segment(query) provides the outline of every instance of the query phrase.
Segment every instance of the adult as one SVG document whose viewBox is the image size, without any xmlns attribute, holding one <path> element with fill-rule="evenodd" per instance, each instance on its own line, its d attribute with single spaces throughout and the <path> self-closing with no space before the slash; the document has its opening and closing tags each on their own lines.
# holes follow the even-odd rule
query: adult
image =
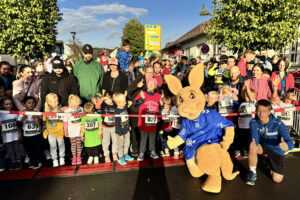
<svg viewBox="0 0 300 200">
<path fill-rule="evenodd" d="M 135 99 L 138 94 L 143 90 L 147 91 L 146 82 L 148 79 L 153 78 L 154 72 L 154 68 L 150 65 L 146 65 L 148 66 L 144 66 L 145 71 L 145 75 L 140 74 L 132 83 L 127 89 L 128 93 L 132 100 Z M 140 131 L 138 128 L 138 117 L 134 117 L 130 119 L 131 131 L 131 138 L 130 138 L 132 146 L 132 150 L 131 154 L 134 158 L 138 156 L 139 148 Z M 138 115 L 139 113 L 139 109 L 132 104 L 129 109 L 130 113 L 130 114 L 134 114 Z"/>
<path fill-rule="evenodd" d="M 272 68 L 272 72 L 278 71 L 278 65 L 280 58 L 280 56 L 278 55 L 274 55 L 271 60 Z"/>
<path fill-rule="evenodd" d="M 253 98 L 249 98 L 251 99 L 255 98 L 255 100 L 259 100 L 264 99 L 270 100 L 272 96 L 271 87 L 272 87 L 270 82 L 267 78 L 263 76 L 263 71 L 264 69 L 262 64 L 257 64 L 253 67 L 252 74 L 252 78 L 245 81 L 245 83 L 243 87 L 243 90 L 246 90 L 248 96 Z M 253 97 L 253 95 L 250 90 L 250 88 L 254 89 L 255 91 L 255 97 Z"/>
<path fill-rule="evenodd" d="M 270 102 L 266 100 L 261 100 L 256 103 L 256 116 L 250 123 L 250 129 L 252 140 L 249 147 L 248 161 L 250 170 L 249 174 L 247 176 L 247 184 L 254 185 L 257 178 L 256 172 L 256 168 L 258 161 L 258 155 L 268 154 L 267 158 L 270 166 L 270 173 L 274 182 L 280 183 L 283 179 L 284 167 L 284 155 L 288 150 L 292 150 L 294 146 L 293 142 L 290 137 L 289 133 L 286 127 L 282 121 L 278 119 L 271 113 L 272 107 Z"/>
<path fill-rule="evenodd" d="M 160 73 L 163 75 L 170 75 L 172 72 L 172 68 L 169 60 L 166 60 L 166 64 L 163 68 L 162 72 Z"/>
<path fill-rule="evenodd" d="M 115 58 L 110 58 L 108 61 L 108 65 L 110 69 L 110 71 L 108 71 L 104 74 L 103 83 L 102 92 L 108 91 L 114 93 L 122 93 L 124 94 L 128 87 L 128 79 L 126 75 L 121 71 L 120 72 L 119 67 L 118 60 Z M 126 94 L 127 96 L 127 91 Z"/>
<path fill-rule="evenodd" d="M 40 84 L 41 81 L 33 78 L 33 71 L 32 67 L 26 65 L 22 65 L 19 69 L 19 75 L 20 79 L 16 80 L 12 83 L 13 87 L 13 100 L 18 110 L 22 111 L 25 110 L 24 102 L 23 101 L 26 96 L 31 96 L 35 98 L 36 102 L 35 111 L 39 111 L 41 107 L 40 90 L 41 89 Z"/>
<path fill-rule="evenodd" d="M 79 61 L 75 63 L 73 70 L 73 74 L 78 80 L 80 92 L 80 97 L 82 98 L 83 102 L 86 101 L 90 101 L 95 94 L 100 92 L 102 87 L 104 72 L 103 66 L 98 62 L 94 60 L 93 59 L 93 49 L 91 45 L 87 44 L 85 44 L 82 48 L 82 52 L 84 59 Z"/>
<path fill-rule="evenodd" d="M 278 62 L 278 71 L 273 72 L 271 78 L 272 83 L 275 79 L 280 79 L 280 81 L 278 81 L 278 85 L 273 85 L 273 90 L 277 90 L 277 93 L 281 95 L 282 96 L 288 93 L 289 92 L 293 92 L 295 87 L 294 78 L 294 76 L 290 73 L 289 73 L 285 70 L 288 68 L 289 64 L 286 58 L 281 58 Z"/>
<path fill-rule="evenodd" d="M 47 74 L 42 80 L 41 83 L 41 93 L 42 105 L 44 105 L 46 97 L 47 94 L 52 93 L 56 93 L 59 98 L 59 100 L 62 106 L 67 106 L 68 104 L 68 98 L 70 94 L 79 95 L 79 87 L 78 82 L 74 76 L 68 72 L 64 65 L 63 61 L 60 58 L 56 57 L 53 61 L 52 65 L 53 69 L 51 73 Z"/>
<path fill-rule="evenodd" d="M 186 69 L 188 65 L 188 57 L 186 56 L 182 56 L 181 59 L 180 63 L 177 67 L 176 71 L 176 75 L 179 76 L 181 75 L 181 77 L 183 76 L 184 72 Z"/>
<path fill-rule="evenodd" d="M 164 81 L 163 77 L 161 73 L 162 69 L 162 64 L 160 62 L 156 62 L 153 64 L 154 72 L 153 79 L 154 77 L 157 81 L 157 86 L 160 88 L 162 85 Z"/>
<path fill-rule="evenodd" d="M 228 69 L 231 69 L 231 67 L 236 66 L 236 58 L 233 56 L 229 56 L 227 59 L 227 65 Z"/>
<path fill-rule="evenodd" d="M 246 67 L 246 63 L 250 62 L 250 61 L 254 60 L 255 56 L 255 53 L 251 50 L 247 49 L 249 50 L 246 50 L 243 57 L 242 56 L 237 65 L 239 68 L 242 76 L 246 77 L 247 76 Z"/>
<path fill-rule="evenodd" d="M 232 66 L 229 71 L 230 75 L 229 79 L 223 83 L 225 84 L 223 85 L 228 85 L 232 88 L 234 88 L 238 90 L 239 92 L 239 97 L 241 97 L 242 90 L 244 82 L 245 82 L 245 78 L 241 76 L 239 68 L 236 66 Z M 240 98 L 239 99 L 240 101 Z"/>
<path fill-rule="evenodd" d="M 202 57 L 198 56 L 196 58 L 196 64 L 200 64 L 201 62 L 201 58 Z"/>
<path fill-rule="evenodd" d="M 5 88 L 5 95 L 11 97 L 12 95 L 12 83 L 15 79 L 15 78 L 11 73 L 11 65 L 7 61 L 4 61 L 0 62 L 0 85 L 3 85 Z"/>
</svg>

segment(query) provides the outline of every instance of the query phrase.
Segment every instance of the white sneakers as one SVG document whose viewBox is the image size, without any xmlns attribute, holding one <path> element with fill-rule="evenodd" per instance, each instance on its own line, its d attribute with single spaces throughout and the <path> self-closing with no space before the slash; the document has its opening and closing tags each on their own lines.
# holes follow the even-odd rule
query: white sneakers
<svg viewBox="0 0 300 200">
<path fill-rule="evenodd" d="M 65 161 L 64 158 L 60 158 L 59 161 L 59 163 L 57 159 L 53 160 L 53 167 L 58 167 L 60 164 L 60 166 L 64 166 L 65 165 Z"/>
<path fill-rule="evenodd" d="M 92 164 L 93 163 L 93 159 L 94 159 L 91 155 L 88 159 L 87 164 Z"/>
<path fill-rule="evenodd" d="M 58 160 L 56 159 L 54 160 L 53 161 L 53 167 L 58 167 L 59 165 Z"/>
<path fill-rule="evenodd" d="M 99 164 L 99 158 L 100 157 L 96 156 L 94 158 L 94 164 Z"/>
</svg>

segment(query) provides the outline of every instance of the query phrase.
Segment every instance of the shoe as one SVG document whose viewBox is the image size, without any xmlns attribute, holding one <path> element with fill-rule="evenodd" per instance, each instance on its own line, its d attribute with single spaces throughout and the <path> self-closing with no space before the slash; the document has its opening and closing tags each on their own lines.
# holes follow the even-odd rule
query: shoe
<svg viewBox="0 0 300 200">
<path fill-rule="evenodd" d="M 124 157 L 126 161 L 133 161 L 135 159 L 129 155 L 127 155 Z"/>
<path fill-rule="evenodd" d="M 254 186 L 252 185 L 255 185 L 255 182 L 257 178 L 257 175 L 252 171 L 250 171 L 247 175 L 246 184 Z"/>
<path fill-rule="evenodd" d="M 38 162 L 34 162 L 33 169 L 37 169 L 42 167 L 42 163 Z"/>
<path fill-rule="evenodd" d="M 21 160 L 17 160 L 16 164 L 16 168 L 14 169 L 18 170 L 22 169 L 22 164 Z"/>
<path fill-rule="evenodd" d="M 248 153 L 247 150 L 244 149 L 243 152 L 243 156 L 248 157 Z"/>
<path fill-rule="evenodd" d="M 6 170 L 4 168 L 0 168 L 0 172 L 2 172 Z"/>
<path fill-rule="evenodd" d="M 60 158 L 59 162 L 60 166 L 64 166 L 65 164 L 65 159 L 64 158 Z"/>
<path fill-rule="evenodd" d="M 235 150 L 234 152 L 234 156 L 237 157 L 239 157 L 241 154 L 240 150 Z"/>
<path fill-rule="evenodd" d="M 139 154 L 136 152 L 132 152 L 131 155 L 132 157 L 137 158 Z"/>
<path fill-rule="evenodd" d="M 51 156 L 49 150 L 44 150 L 44 155 L 46 159 L 46 160 L 50 160 L 51 158 Z"/>
<path fill-rule="evenodd" d="M 77 158 L 77 165 L 78 165 L 82 164 L 82 160 L 81 155 L 77 155 L 76 160 Z"/>
<path fill-rule="evenodd" d="M 108 155 L 106 156 L 105 157 L 105 163 L 110 163 L 111 161 L 110 156 Z"/>
<path fill-rule="evenodd" d="M 154 159 L 158 159 L 159 157 L 156 153 L 155 151 L 152 151 L 150 155 L 150 157 Z"/>
<path fill-rule="evenodd" d="M 99 158 L 100 157 L 96 156 L 94 158 L 94 164 L 99 164 Z"/>
<path fill-rule="evenodd" d="M 161 157 L 165 157 L 166 156 L 164 152 L 165 151 L 160 151 L 160 153 Z"/>
<path fill-rule="evenodd" d="M 117 153 L 113 153 L 113 161 L 117 161 L 118 159 Z"/>
<path fill-rule="evenodd" d="M 11 161 L 9 168 L 9 170 L 16 170 L 16 161 Z"/>
<path fill-rule="evenodd" d="M 26 156 L 24 160 L 25 165 L 26 164 L 30 163 L 30 159 L 26 153 Z"/>
<path fill-rule="evenodd" d="M 144 153 L 140 153 L 137 159 L 139 161 L 143 161 L 144 159 Z"/>
<path fill-rule="evenodd" d="M 118 159 L 118 163 L 122 165 L 126 165 L 127 163 L 124 158 L 125 157 L 121 157 Z"/>
<path fill-rule="evenodd" d="M 58 160 L 56 159 L 54 160 L 53 161 L 53 167 L 58 167 L 59 165 Z"/>
<path fill-rule="evenodd" d="M 30 160 L 28 167 L 28 168 L 32 169 L 34 166 L 35 162 L 31 162 Z"/>
<path fill-rule="evenodd" d="M 72 165 L 77 165 L 77 158 L 78 157 L 74 156 L 72 158 Z"/>
<path fill-rule="evenodd" d="M 174 152 L 173 159 L 179 159 L 179 152 Z"/>
<path fill-rule="evenodd" d="M 94 157 L 90 156 L 88 159 L 87 164 L 92 164 L 93 162 Z"/>
<path fill-rule="evenodd" d="M 168 157 L 170 156 L 170 153 L 168 148 L 165 148 L 165 156 Z"/>
</svg>

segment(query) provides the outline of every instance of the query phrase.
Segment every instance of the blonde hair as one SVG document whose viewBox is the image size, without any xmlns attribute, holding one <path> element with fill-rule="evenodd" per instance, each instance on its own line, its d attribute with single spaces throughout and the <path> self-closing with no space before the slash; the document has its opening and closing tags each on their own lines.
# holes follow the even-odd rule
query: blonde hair
<svg viewBox="0 0 300 200">
<path fill-rule="evenodd" d="M 85 113 L 93 113 L 94 111 L 94 104 L 92 102 L 88 102 L 84 104 L 84 108 L 83 109 Z"/>
<path fill-rule="evenodd" d="M 58 96 L 54 93 L 50 93 L 46 96 L 45 107 L 45 112 L 50 112 L 52 111 L 57 112 L 58 108 L 58 105 L 57 108 L 53 108 L 49 105 L 48 101 L 55 98 L 58 100 Z"/>
<path fill-rule="evenodd" d="M 100 93 L 95 94 L 92 98 L 91 101 L 95 106 L 98 102 L 99 102 L 102 97 L 102 94 Z"/>
<path fill-rule="evenodd" d="M 227 95 L 230 94 L 232 92 L 232 88 L 228 85 L 222 85 L 220 86 L 219 87 L 219 94 L 224 94 L 222 95 L 227 94 Z"/>
<path fill-rule="evenodd" d="M 171 97 L 167 96 L 164 96 L 162 99 L 164 104 L 170 105 L 171 106 L 172 105 L 172 101 Z"/>
<path fill-rule="evenodd" d="M 218 92 L 216 91 L 211 91 L 206 95 L 218 98 L 219 96 Z"/>
<path fill-rule="evenodd" d="M 71 105 L 77 104 L 75 105 L 80 105 L 81 104 L 81 100 L 77 95 L 72 94 L 70 95 L 69 95 L 68 99 L 68 103 L 69 107 Z"/>
<path fill-rule="evenodd" d="M 117 101 L 118 102 L 121 100 L 125 99 L 126 101 L 126 98 L 124 94 L 120 93 L 115 93 L 113 96 L 113 100 L 117 105 Z"/>
</svg>

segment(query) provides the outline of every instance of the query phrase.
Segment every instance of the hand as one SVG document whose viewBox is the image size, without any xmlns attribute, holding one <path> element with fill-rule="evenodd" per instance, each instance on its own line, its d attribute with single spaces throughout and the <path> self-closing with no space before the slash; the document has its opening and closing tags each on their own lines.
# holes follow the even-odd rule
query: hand
<svg viewBox="0 0 300 200">
<path fill-rule="evenodd" d="M 124 135 L 120 136 L 120 140 L 124 140 L 124 136 L 122 136 Z"/>
<path fill-rule="evenodd" d="M 143 78 L 137 85 L 138 88 L 142 88 L 144 84 L 143 82 L 144 80 Z"/>
<path fill-rule="evenodd" d="M 85 139 L 84 136 L 81 136 L 81 141 L 83 141 L 84 143 Z"/>
<path fill-rule="evenodd" d="M 249 81 L 245 81 L 244 84 L 244 85 L 246 89 L 249 88 Z"/>
<path fill-rule="evenodd" d="M 222 141 L 224 142 L 220 142 L 221 147 L 225 150 L 227 151 L 229 148 L 230 144 L 227 144 L 229 143 Z"/>
<path fill-rule="evenodd" d="M 145 99 L 145 96 L 143 91 L 141 91 L 140 94 L 141 98 Z"/>
<path fill-rule="evenodd" d="M 163 106 L 163 102 L 162 97 L 159 102 L 161 106 Z"/>
<path fill-rule="evenodd" d="M 27 118 L 27 116 L 25 115 L 24 114 L 21 120 L 23 123 Z"/>
<path fill-rule="evenodd" d="M 254 138 L 252 138 L 252 140 L 250 144 L 250 147 L 249 148 L 254 150 L 254 152 L 257 152 L 258 148 L 256 144 L 256 142 Z"/>
<path fill-rule="evenodd" d="M 68 137 L 68 131 L 64 131 L 65 138 L 66 137 Z"/>
<path fill-rule="evenodd" d="M 102 133 L 99 133 L 99 139 L 102 139 Z"/>
<path fill-rule="evenodd" d="M 163 134 L 163 130 L 160 130 L 159 133 L 160 134 L 162 135 Z"/>
<path fill-rule="evenodd" d="M 34 122 L 34 123 L 36 126 L 40 125 L 40 120 L 39 119 L 35 119 Z"/>
<path fill-rule="evenodd" d="M 285 152 L 289 151 L 288 150 L 288 146 L 286 142 L 284 140 L 282 136 L 281 138 L 281 142 L 279 143 L 279 147 Z"/>
<path fill-rule="evenodd" d="M 60 109 L 63 111 L 63 112 L 69 107 L 65 106 Z"/>
<path fill-rule="evenodd" d="M 167 144 L 170 149 L 173 149 L 184 143 L 184 140 L 179 136 L 173 137 L 175 138 L 168 136 L 168 139 Z"/>
<path fill-rule="evenodd" d="M 276 76 L 274 80 L 272 82 L 273 87 L 277 88 L 279 84 L 281 81 L 280 77 Z"/>
</svg>

